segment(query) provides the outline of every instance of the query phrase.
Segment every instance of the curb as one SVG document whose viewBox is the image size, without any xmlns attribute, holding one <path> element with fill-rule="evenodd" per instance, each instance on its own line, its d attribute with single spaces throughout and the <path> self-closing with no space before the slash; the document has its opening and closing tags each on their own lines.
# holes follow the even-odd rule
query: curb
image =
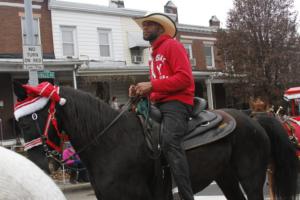
<svg viewBox="0 0 300 200">
<path fill-rule="evenodd" d="M 59 183 L 61 184 L 57 184 L 59 188 L 60 188 L 62 192 L 70 192 L 76 190 L 85 190 L 92 189 L 92 187 L 90 183 L 85 183 L 69 184 L 70 183 L 63 184 Z"/>
</svg>

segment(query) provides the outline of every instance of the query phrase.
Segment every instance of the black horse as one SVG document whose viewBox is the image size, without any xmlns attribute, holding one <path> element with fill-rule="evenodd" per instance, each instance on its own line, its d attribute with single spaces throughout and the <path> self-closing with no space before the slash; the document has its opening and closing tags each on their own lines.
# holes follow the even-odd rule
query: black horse
<svg viewBox="0 0 300 200">
<path fill-rule="evenodd" d="M 56 105 L 56 117 L 59 123 L 59 128 L 67 133 L 72 144 L 87 168 L 90 176 L 91 183 L 99 200 L 162 200 L 173 199 L 168 190 L 170 181 L 165 181 L 168 173 L 161 176 L 160 172 L 159 159 L 155 160 L 149 157 L 141 125 L 139 120 L 134 113 L 126 112 L 121 116 L 115 124 L 96 140 L 95 137 L 120 113 L 110 108 L 110 106 L 87 93 L 67 87 L 60 87 L 60 95 L 68 100 L 64 106 Z M 190 173 L 193 190 L 196 194 L 215 180 L 227 199 L 240 200 L 248 199 L 253 200 L 263 200 L 263 186 L 265 181 L 267 167 L 270 162 L 274 165 L 274 184 L 277 197 L 288 200 L 295 198 L 297 179 L 297 159 L 294 148 L 290 143 L 280 123 L 271 117 L 264 117 L 258 118 L 262 125 L 241 112 L 232 108 L 223 110 L 234 117 L 237 123 L 236 128 L 231 134 L 218 141 L 187 151 L 187 156 L 190 166 Z M 19 123 L 25 134 L 30 134 L 31 127 L 37 127 L 31 115 L 20 118 Z M 43 127 L 47 117 L 49 104 L 37 112 L 39 126 Z M 24 88 L 16 87 L 15 94 L 24 93 Z"/>
</svg>

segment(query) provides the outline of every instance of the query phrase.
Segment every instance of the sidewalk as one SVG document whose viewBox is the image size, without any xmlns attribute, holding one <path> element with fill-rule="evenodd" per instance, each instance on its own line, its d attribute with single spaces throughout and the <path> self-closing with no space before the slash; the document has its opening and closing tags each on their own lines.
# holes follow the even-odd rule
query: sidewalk
<svg viewBox="0 0 300 200">
<path fill-rule="evenodd" d="M 58 170 L 54 172 L 53 172 L 51 176 L 54 181 L 57 185 L 64 193 L 67 192 L 78 190 L 87 190 L 92 189 L 90 182 L 84 182 L 70 183 L 69 178 L 70 180 L 69 174 L 64 172 L 63 170 Z"/>
<path fill-rule="evenodd" d="M 87 190 L 92 189 L 92 187 L 90 183 L 89 182 L 85 183 L 79 183 L 73 184 L 68 182 L 68 181 L 65 183 L 58 181 L 56 181 L 56 183 L 61 190 L 65 193 L 66 192 L 70 192 L 75 190 L 79 191 L 77 190 Z"/>
</svg>

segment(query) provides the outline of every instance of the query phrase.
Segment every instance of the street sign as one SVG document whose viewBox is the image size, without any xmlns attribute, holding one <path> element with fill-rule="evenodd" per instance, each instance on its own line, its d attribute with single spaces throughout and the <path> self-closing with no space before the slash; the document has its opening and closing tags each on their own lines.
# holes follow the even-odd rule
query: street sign
<svg viewBox="0 0 300 200">
<path fill-rule="evenodd" d="M 55 77 L 55 73 L 50 71 L 38 71 L 38 78 L 43 79 L 54 79 Z"/>
<path fill-rule="evenodd" d="M 24 67 L 25 69 L 34 70 L 43 70 L 43 62 L 41 46 L 37 45 L 24 45 L 23 48 L 23 57 Z"/>
</svg>

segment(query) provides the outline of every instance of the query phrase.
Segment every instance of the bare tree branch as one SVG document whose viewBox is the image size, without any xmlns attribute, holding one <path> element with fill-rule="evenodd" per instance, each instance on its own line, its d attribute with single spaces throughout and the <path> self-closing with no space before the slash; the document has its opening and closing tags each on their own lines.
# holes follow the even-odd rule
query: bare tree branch
<svg viewBox="0 0 300 200">
<path fill-rule="evenodd" d="M 294 0 L 234 0 L 234 7 L 229 13 L 227 21 L 227 29 L 219 31 L 217 45 L 225 63 L 227 74 L 231 74 L 228 78 L 237 80 L 238 87 L 233 84 L 228 84 L 227 88 L 233 98 L 242 100 L 247 99 L 251 96 L 261 96 L 273 104 L 277 104 L 282 98 L 283 91 L 290 86 L 300 85 L 300 38 L 297 29 L 297 12 L 294 11 Z"/>
</svg>

